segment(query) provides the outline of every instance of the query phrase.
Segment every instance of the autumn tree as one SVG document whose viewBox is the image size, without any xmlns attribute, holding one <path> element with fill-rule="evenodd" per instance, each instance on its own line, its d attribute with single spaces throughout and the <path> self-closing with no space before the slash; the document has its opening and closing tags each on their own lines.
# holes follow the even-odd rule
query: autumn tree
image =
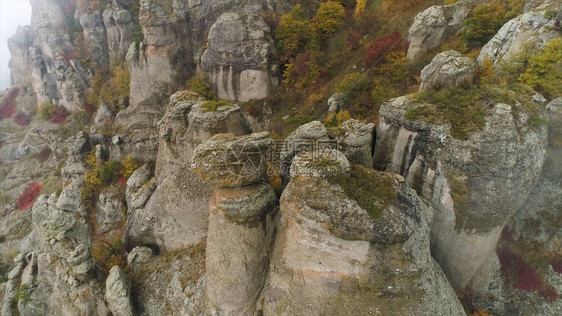
<svg viewBox="0 0 562 316">
<path fill-rule="evenodd" d="M 275 33 L 277 44 L 277 48 L 281 56 L 282 61 L 286 62 L 303 50 L 311 39 L 313 33 L 310 21 L 305 17 L 304 12 L 301 6 L 298 4 L 293 7 L 291 12 L 282 16 Z"/>
<path fill-rule="evenodd" d="M 343 7 L 339 2 L 332 1 L 328 1 L 321 4 L 313 20 L 314 28 L 316 36 L 320 39 L 324 39 L 328 37 L 336 31 L 344 23 L 345 11 Z"/>
</svg>

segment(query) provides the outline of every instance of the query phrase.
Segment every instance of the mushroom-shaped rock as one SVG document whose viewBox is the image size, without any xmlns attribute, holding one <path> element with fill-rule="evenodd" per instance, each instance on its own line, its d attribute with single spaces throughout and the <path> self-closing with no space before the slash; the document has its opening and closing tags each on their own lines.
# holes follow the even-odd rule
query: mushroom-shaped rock
<svg viewBox="0 0 562 316">
<path fill-rule="evenodd" d="M 258 182 L 265 178 L 267 169 L 267 160 L 268 150 L 272 141 L 267 132 L 257 133 L 246 136 L 236 137 L 230 134 L 220 134 L 216 135 L 196 148 L 193 158 L 192 170 L 204 180 L 223 187 L 238 187 L 247 186 Z"/>
<path fill-rule="evenodd" d="M 133 310 L 130 297 L 130 285 L 124 272 L 117 266 L 113 266 L 111 269 L 106 281 L 106 298 L 110 311 L 116 316 L 133 316 Z"/>
<path fill-rule="evenodd" d="M 431 89 L 439 89 L 445 87 L 452 87 L 464 84 L 469 84 L 473 82 L 476 69 L 476 65 L 469 57 L 464 57 L 458 52 L 453 50 L 449 50 L 436 55 L 430 64 L 422 69 L 420 79 L 421 77 L 420 91 L 423 91 Z"/>
<path fill-rule="evenodd" d="M 431 211 L 405 183 L 401 177 L 349 164 L 343 153 L 332 150 L 325 150 L 316 154 L 300 153 L 293 161 L 290 181 L 281 198 L 281 218 L 271 260 L 270 272 L 262 296 L 264 314 L 289 315 L 300 315 L 312 310 L 318 313 L 331 315 L 348 314 L 366 315 L 375 313 L 408 315 L 431 314 L 464 315 L 462 307 L 440 269 L 431 257 L 429 249 L 429 225 L 431 221 Z"/>
</svg>

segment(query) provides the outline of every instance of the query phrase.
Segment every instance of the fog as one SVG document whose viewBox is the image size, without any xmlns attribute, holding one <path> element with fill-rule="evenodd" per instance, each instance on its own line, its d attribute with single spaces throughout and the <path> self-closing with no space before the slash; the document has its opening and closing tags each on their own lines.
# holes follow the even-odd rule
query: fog
<svg viewBox="0 0 562 316">
<path fill-rule="evenodd" d="M 7 43 L 8 38 L 15 34 L 18 26 L 29 25 L 31 16 L 31 6 L 28 0 L 0 0 L 0 89 L 7 89 L 10 85 L 10 71 L 8 65 L 10 58 L 10 54 L 8 50 Z"/>
</svg>

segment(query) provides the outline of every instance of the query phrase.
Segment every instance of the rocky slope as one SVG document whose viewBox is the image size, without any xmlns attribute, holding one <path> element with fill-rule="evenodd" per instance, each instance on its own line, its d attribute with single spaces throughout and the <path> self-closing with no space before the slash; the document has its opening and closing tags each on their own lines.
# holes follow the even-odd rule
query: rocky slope
<svg viewBox="0 0 562 316">
<path fill-rule="evenodd" d="M 0 302 L 2 315 L 460 315 L 486 311 L 495 315 L 557 315 L 562 313 L 562 244 L 561 240 L 562 188 L 562 103 L 558 87 L 526 86 L 523 74 L 509 82 L 507 66 L 526 67 L 547 61 L 559 66 L 560 55 L 549 56 L 542 53 L 561 37 L 562 5 L 555 1 L 527 1 L 520 15 L 509 20 L 483 47 L 450 49 L 478 5 L 489 2 L 463 0 L 423 9 L 411 23 L 408 52 L 391 51 L 388 63 L 399 69 L 416 69 L 417 84 L 410 94 L 388 100 L 379 108 L 377 124 L 349 118 L 351 95 L 362 89 L 361 76 L 370 76 L 368 69 L 354 79 L 349 90 L 332 95 L 320 120 L 284 118 L 286 108 L 270 108 L 272 100 L 286 98 L 293 111 L 313 103 L 293 104 L 291 87 L 286 83 L 279 89 L 282 73 L 274 20 L 291 10 L 291 1 L 77 0 L 32 0 L 33 21 L 9 40 L 15 89 L 2 96 L 0 131 Z M 100 68 L 114 76 L 121 69 L 128 69 L 127 94 L 96 99 L 95 115 L 88 104 L 100 80 Z M 42 119 L 42 102 L 71 112 L 62 125 Z M 196 75 L 208 82 L 217 99 L 205 89 L 185 90 L 186 81 Z M 295 124 L 283 141 L 273 131 L 276 124 Z M 332 82 L 310 96 L 309 101 L 330 90 Z M 313 14 L 317 6 L 303 4 L 303 14 Z M 346 2 L 347 16 L 362 17 Z M 316 16 L 309 21 L 316 27 L 323 21 Z M 560 78 L 557 68 L 549 68 L 554 79 Z M 315 55 L 302 64 L 311 68 Z M 349 41 L 353 34 L 335 34 Z M 332 43 L 326 49 L 341 49 Z"/>
</svg>

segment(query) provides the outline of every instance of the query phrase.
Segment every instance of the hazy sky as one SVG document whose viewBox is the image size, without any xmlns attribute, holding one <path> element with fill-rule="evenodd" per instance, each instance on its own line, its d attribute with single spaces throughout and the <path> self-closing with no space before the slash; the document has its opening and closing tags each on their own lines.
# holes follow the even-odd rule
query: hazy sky
<svg viewBox="0 0 562 316">
<path fill-rule="evenodd" d="M 8 67 L 10 56 L 7 46 L 7 39 L 15 33 L 19 25 L 30 25 L 31 8 L 29 0 L 0 0 L 0 89 L 7 89 L 10 85 L 10 71 Z"/>
</svg>

